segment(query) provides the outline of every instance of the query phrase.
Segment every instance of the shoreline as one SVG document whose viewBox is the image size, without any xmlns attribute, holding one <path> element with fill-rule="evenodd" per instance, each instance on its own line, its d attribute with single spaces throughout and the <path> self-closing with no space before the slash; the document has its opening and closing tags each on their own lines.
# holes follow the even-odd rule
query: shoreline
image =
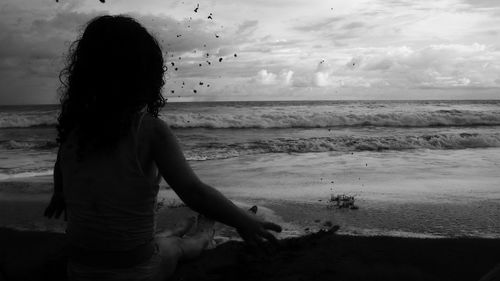
<svg viewBox="0 0 500 281">
<path fill-rule="evenodd" d="M 492 219 L 500 215 L 499 200 L 495 198 L 489 199 L 479 198 L 469 202 L 457 200 L 433 201 L 383 200 L 383 197 L 371 198 L 357 198 L 355 203 L 359 206 L 358 210 L 329 209 L 327 191 L 323 197 L 312 197 L 306 200 L 296 200 L 292 197 L 281 199 L 275 197 L 267 198 L 253 192 L 246 194 L 240 192 L 245 190 L 238 187 L 232 190 L 225 186 L 219 189 L 241 207 L 246 209 L 255 204 L 259 207 L 258 216 L 282 225 L 285 231 L 278 238 L 296 237 L 321 230 L 329 225 L 340 225 L 339 234 L 359 236 L 379 236 L 435 238 L 469 237 L 484 238 L 500 238 L 500 222 Z M 28 178 L 20 178 L 7 181 L 0 181 L 0 227 L 11 227 L 24 230 L 53 231 L 64 232 L 65 227 L 61 220 L 49 220 L 42 217 L 43 211 L 50 198 L 52 190 L 52 177 L 47 176 Z M 162 188 L 159 194 L 158 201 L 164 200 L 164 205 L 158 214 L 157 223 L 159 231 L 173 226 L 183 218 L 191 214 L 186 208 L 169 208 L 177 205 L 181 202 L 172 190 Z M 232 240 L 236 234 L 222 226 L 220 241 Z M 200 173 L 205 173 L 204 168 Z"/>
</svg>

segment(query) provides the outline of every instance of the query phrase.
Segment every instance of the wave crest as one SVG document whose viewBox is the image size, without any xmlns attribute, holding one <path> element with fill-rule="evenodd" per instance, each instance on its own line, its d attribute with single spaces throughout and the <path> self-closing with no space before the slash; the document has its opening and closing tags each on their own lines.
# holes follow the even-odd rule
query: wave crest
<svg viewBox="0 0 500 281">
<path fill-rule="evenodd" d="M 456 109 L 444 110 L 425 110 L 421 111 L 384 108 L 383 112 L 362 108 L 351 110 L 347 108 L 317 107 L 302 107 L 298 108 L 290 107 L 247 107 L 243 108 L 222 108 L 205 112 L 201 112 L 181 110 L 164 111 L 159 117 L 174 128 L 309 128 L 373 126 L 384 127 L 422 127 L 445 126 L 500 126 L 500 110 L 460 110 Z M 55 126 L 57 122 L 57 111 L 39 113 L 22 112 L 7 114 L 0 114 L 0 128 L 23 128 L 41 126 Z"/>
<path fill-rule="evenodd" d="M 398 151 L 420 149 L 431 149 L 435 150 L 450 149 L 483 148 L 500 147 L 500 134 L 491 134 L 462 133 L 458 134 L 434 134 L 415 136 L 387 136 L 365 137 L 346 136 L 336 137 L 291 138 L 281 138 L 233 144 L 229 145 L 224 143 L 210 143 L 205 146 L 187 149 L 186 153 L 188 160 L 198 161 L 230 158 L 245 155 L 267 153 L 304 153 L 337 151 L 338 152 L 375 151 L 386 151 L 393 150 Z"/>
<path fill-rule="evenodd" d="M 375 113 L 350 113 L 320 112 L 298 112 L 280 111 L 260 112 L 244 111 L 238 114 L 220 113 L 203 115 L 194 113 L 168 114 L 162 115 L 161 118 L 174 128 L 315 128 L 338 127 L 359 127 L 366 126 L 389 127 L 423 127 L 446 126 L 496 126 L 500 125 L 500 112 L 486 112 L 458 110 L 449 111 L 441 110 L 436 111 L 424 112 L 397 112 Z"/>
</svg>

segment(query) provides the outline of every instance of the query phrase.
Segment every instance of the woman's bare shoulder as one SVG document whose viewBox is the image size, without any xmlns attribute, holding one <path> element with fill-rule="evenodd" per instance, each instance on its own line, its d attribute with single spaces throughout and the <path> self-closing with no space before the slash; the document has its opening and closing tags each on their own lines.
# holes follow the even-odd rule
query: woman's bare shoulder
<svg viewBox="0 0 500 281">
<path fill-rule="evenodd" d="M 144 135 L 148 138 L 149 142 L 153 144 L 159 142 L 157 141 L 163 142 L 167 139 L 171 138 L 173 135 L 167 123 L 159 118 L 155 117 L 148 113 L 144 115 L 142 123 L 142 128 Z"/>
</svg>

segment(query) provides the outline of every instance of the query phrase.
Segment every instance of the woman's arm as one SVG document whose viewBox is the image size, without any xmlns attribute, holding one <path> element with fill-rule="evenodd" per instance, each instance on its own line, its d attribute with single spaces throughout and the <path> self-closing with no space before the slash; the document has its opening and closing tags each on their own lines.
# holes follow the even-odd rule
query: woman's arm
<svg viewBox="0 0 500 281">
<path fill-rule="evenodd" d="M 53 217 L 53 215 L 55 219 L 59 218 L 63 211 L 65 212 L 66 207 L 64 198 L 63 194 L 62 175 L 60 168 L 60 159 L 59 155 L 60 151 L 59 149 L 57 156 L 56 162 L 54 166 L 53 179 L 54 184 L 54 188 L 53 195 L 49 204 L 45 210 L 44 215 L 49 218 Z M 65 220 L 66 218 L 66 212 L 65 214 Z"/>
<path fill-rule="evenodd" d="M 281 227 L 273 223 L 262 221 L 251 215 L 247 212 L 239 208 L 217 190 L 201 181 L 193 171 L 184 156 L 175 136 L 173 134 L 167 124 L 159 119 L 152 119 L 152 134 L 150 139 L 152 150 L 151 152 L 161 174 L 170 186 L 187 205 L 196 211 L 225 224 L 235 227 L 243 238 L 250 242 L 260 242 L 262 238 L 273 241 L 276 239 L 268 230 L 281 231 Z"/>
</svg>

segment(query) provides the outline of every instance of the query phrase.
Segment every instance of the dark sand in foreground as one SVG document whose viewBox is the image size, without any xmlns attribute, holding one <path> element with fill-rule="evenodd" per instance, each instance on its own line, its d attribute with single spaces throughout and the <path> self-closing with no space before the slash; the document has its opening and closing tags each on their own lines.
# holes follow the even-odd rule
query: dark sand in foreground
<svg viewBox="0 0 500 281">
<path fill-rule="evenodd" d="M 204 252 L 199 259 L 181 264 L 171 280 L 353 280 L 478 280 L 500 261 L 500 239 L 478 239 L 468 238 L 446 239 L 426 239 L 412 238 L 348 236 L 338 235 L 331 231 L 323 231 L 303 237 L 281 240 L 281 248 L 271 249 L 267 253 L 246 248 L 243 243 L 234 241 L 223 244 L 214 249 Z M 5 280 L 65 280 L 65 257 L 63 252 L 64 234 L 46 232 L 22 231 L 0 228 L 0 269 Z"/>
</svg>

